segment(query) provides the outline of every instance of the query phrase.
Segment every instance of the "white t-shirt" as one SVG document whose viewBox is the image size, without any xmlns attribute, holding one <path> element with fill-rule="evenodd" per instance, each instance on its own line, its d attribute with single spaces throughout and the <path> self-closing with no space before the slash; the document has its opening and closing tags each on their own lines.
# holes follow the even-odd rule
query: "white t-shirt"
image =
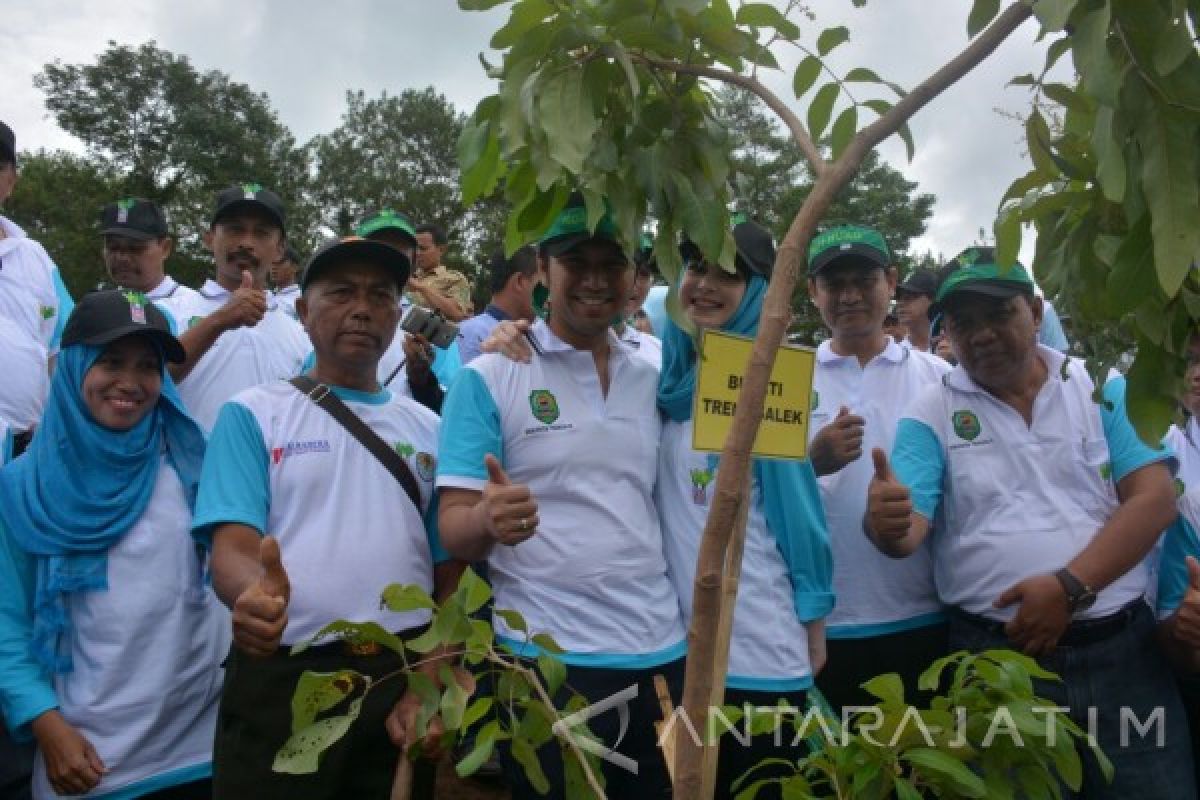
<svg viewBox="0 0 1200 800">
<path fill-rule="evenodd" d="M 311 347 L 307 334 L 297 322 L 285 313 L 268 292 L 268 309 L 262 320 L 254 327 L 243 327 L 224 332 L 179 385 L 180 394 L 191 414 L 205 431 L 211 431 L 221 405 L 242 390 L 267 382 L 296 375 Z M 176 295 L 157 303 L 172 318 L 173 329 L 181 333 L 225 304 L 232 294 L 210 279 L 195 295 Z"/>
<path fill-rule="evenodd" d="M 540 524 L 534 536 L 516 546 L 494 546 L 488 559 L 497 609 L 514 609 L 525 617 L 530 632 L 550 633 L 567 652 L 566 663 L 628 669 L 655 666 L 683 656 L 685 635 L 677 595 L 668 575 L 658 516 L 653 499 L 661 426 L 655 400 L 658 373 L 609 333 L 609 390 L 603 394 L 592 354 L 567 345 L 539 319 L 531 330 L 541 352 L 528 365 L 485 353 L 465 366 L 451 387 L 443 406 L 442 451 L 437 486 L 482 490 L 487 480 L 484 455 L 496 455 L 512 481 L 528 486 L 537 502 Z M 497 635 L 523 653 L 522 636 L 497 618 Z"/>
<path fill-rule="evenodd" d="M 1195 416 L 1189 416 L 1182 431 L 1178 426 L 1172 425 L 1163 440 L 1164 444 L 1174 452 L 1179 464 L 1176 480 L 1183 485 L 1183 491 L 1189 491 L 1200 486 L 1200 427 Z"/>
<path fill-rule="evenodd" d="M 620 336 L 621 341 L 628 345 L 638 356 L 644 359 L 654 367 L 657 371 L 661 371 L 662 357 L 662 347 L 661 340 L 657 337 L 640 331 L 631 325 L 626 324 Z"/>
<path fill-rule="evenodd" d="M 791 692 L 812 686 L 811 666 L 808 655 L 807 632 L 794 610 L 794 592 L 788 569 L 774 537 L 768 529 L 757 480 L 753 485 L 734 617 L 726 681 L 727 687 L 747 690 Z M 669 572 L 679 597 L 686 625 L 690 623 L 695 573 L 700 544 L 714 494 L 718 456 L 692 450 L 692 421 L 679 422 L 668 419 L 664 424 L 659 463 L 656 499 L 662 520 Z"/>
<path fill-rule="evenodd" d="M 19 432 L 34 428 L 40 419 L 49 385 L 48 358 L 57 353 L 62 329 L 74 305 L 57 268 L 43 247 L 5 217 L 0 216 L 0 227 L 5 235 L 0 240 L 0 343 L 0 374 L 4 375 L 3 386 L 0 390 L 0 417 L 6 418 Z"/>
<path fill-rule="evenodd" d="M 838 356 L 828 340 L 819 345 L 814 378 L 814 403 L 809 430 L 809 440 L 836 418 L 842 406 L 865 420 L 862 456 L 835 473 L 818 477 L 833 549 L 833 585 L 837 603 L 826 621 L 828 638 L 859 638 L 882 635 L 935 623 L 943 618 L 933 578 L 933 559 L 927 542 L 911 556 L 899 561 L 882 554 L 863 533 L 862 523 L 866 505 L 867 488 L 874 473 L 871 451 L 875 447 L 891 452 L 900 413 L 910 399 L 950 370 L 949 363 L 893 341 L 889 336 L 885 350 L 861 368 L 857 356 Z"/>
<path fill-rule="evenodd" d="M 291 586 L 288 624 L 281 641 L 287 646 L 306 640 L 335 618 L 378 623 L 394 633 L 429 621 L 429 611 L 395 613 L 380 607 L 380 592 L 391 583 L 414 584 L 432 593 L 435 555 L 430 544 L 437 541 L 435 515 L 427 530 L 425 517 L 432 498 L 439 421 L 436 415 L 413 401 L 384 390 L 375 394 L 335 388 L 337 396 L 382 438 L 404 456 L 421 491 L 421 509 L 416 508 L 392 474 L 334 418 L 286 381 L 275 381 L 239 393 L 223 407 L 209 442 L 194 522 L 197 531 L 207 532 L 220 523 L 242 523 L 277 538 Z"/>
</svg>

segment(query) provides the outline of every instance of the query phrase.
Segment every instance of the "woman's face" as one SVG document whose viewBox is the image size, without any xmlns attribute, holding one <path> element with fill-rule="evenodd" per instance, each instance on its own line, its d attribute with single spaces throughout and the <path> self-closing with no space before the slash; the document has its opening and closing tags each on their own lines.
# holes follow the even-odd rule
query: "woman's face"
<svg viewBox="0 0 1200 800">
<path fill-rule="evenodd" d="M 693 324 L 699 329 L 720 329 L 733 315 L 739 306 L 746 289 L 746 278 L 740 273 L 729 273 L 719 266 L 700 259 L 694 259 L 686 265 L 684 276 L 680 286 L 680 298 L 684 311 Z"/>
<path fill-rule="evenodd" d="M 139 335 L 129 335 L 110 343 L 102 352 L 85 375 L 82 386 L 83 399 L 94 421 L 105 428 L 116 431 L 125 431 L 134 427 L 157 403 L 162 387 L 162 373 L 159 354 L 149 339 Z"/>
</svg>

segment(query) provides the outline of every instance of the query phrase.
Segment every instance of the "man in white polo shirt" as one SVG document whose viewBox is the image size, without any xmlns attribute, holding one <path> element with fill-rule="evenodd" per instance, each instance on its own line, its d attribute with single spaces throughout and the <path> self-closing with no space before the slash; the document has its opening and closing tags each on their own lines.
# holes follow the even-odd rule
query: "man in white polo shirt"
<svg viewBox="0 0 1200 800">
<path fill-rule="evenodd" d="M 1123 380 L 1110 381 L 1098 405 L 1085 365 L 1035 342 L 1042 309 L 1031 279 L 1021 265 L 996 265 L 992 248 L 975 247 L 958 256 L 958 266 L 945 277 L 935 298 L 961 365 L 916 396 L 899 423 L 890 466 L 882 449 L 874 450 L 875 474 L 868 490 L 866 530 L 881 550 L 897 558 L 910 555 L 931 535 L 938 591 L 950 610 L 950 649 L 1012 648 L 1038 658 L 1041 665 L 1063 677 L 1062 683 L 1037 681 L 1037 693 L 1069 709 L 1072 720 L 1092 733 L 1115 767 L 1114 783 L 1107 785 L 1090 751 L 1082 752 L 1086 798 L 1177 798 L 1194 796 L 1191 756 L 1183 710 L 1167 664 L 1156 645 L 1154 617 L 1144 598 L 1150 574 L 1144 558 L 1176 514 L 1168 451 L 1141 443 L 1126 415 Z M 1143 723 L 1153 715 L 1160 719 L 1162 736 L 1130 734 L 1126 721 L 1130 713 Z"/>
<path fill-rule="evenodd" d="M 300 256 L 293 245 L 286 244 L 283 256 L 272 264 L 270 270 L 270 277 L 273 294 L 280 305 L 291 317 L 296 318 L 295 305 L 301 294 L 298 278 L 301 262 Z"/>
<path fill-rule="evenodd" d="M 4 375 L 3 387 L 0 391 L 0 415 L 13 427 L 18 450 L 23 449 L 30 433 L 40 419 L 49 385 L 49 376 L 63 326 L 74 305 L 55 264 L 42 246 L 6 217 L 0 215 L 0 343 L 0 374 Z M 18 179 L 15 136 L 8 126 L 0 121 L 0 207 L 8 200 Z"/>
<path fill-rule="evenodd" d="M 187 353 L 187 360 L 171 373 L 191 414 L 206 432 L 212 429 L 221 405 L 242 389 L 297 374 L 311 346 L 302 326 L 292 318 L 265 288 L 268 268 L 283 255 L 285 243 L 285 216 L 282 201 L 272 192 L 254 183 L 231 187 L 219 193 L 210 229 L 204 233 L 204 242 L 214 255 L 215 277 L 207 281 L 195 295 L 169 297 L 157 303 L 167 314 Z"/>
<path fill-rule="evenodd" d="M 376 623 L 408 640 L 430 619 L 427 610 L 395 614 L 379 604 L 380 591 L 390 583 L 413 584 L 441 597 L 456 585 L 461 566 L 445 560 L 438 545 L 433 487 L 439 418 L 425 408 L 380 386 L 376 364 L 396 332 L 400 294 L 410 271 L 407 257 L 387 245 L 356 238 L 330 244 L 316 253 L 305 270 L 297 310 L 311 335 L 317 358 L 308 376 L 316 385 L 308 395 L 289 382 L 276 381 L 242 391 L 222 407 L 205 460 L 194 523 L 199 533 L 212 535 L 213 588 L 232 611 L 234 644 L 229 657 L 214 754 L 215 798 L 387 798 L 397 756 L 383 725 L 401 693 L 390 683 L 371 691 L 350 733 L 322 756 L 321 769 L 315 775 L 294 776 L 271 772 L 274 753 L 291 734 L 291 697 L 302 672 L 353 669 L 377 678 L 403 667 L 398 654 L 336 642 L 289 654 L 289 648 L 307 640 L 335 618 Z M 411 483 L 408 487 L 318 402 L 328 391 L 403 458 Z M 436 661 L 422 669 L 436 676 Z"/>
<path fill-rule="evenodd" d="M 873 473 L 871 460 L 862 456 L 876 446 L 890 452 L 901 410 L 911 397 L 950 370 L 945 361 L 901 344 L 885 334 L 882 326 L 898 276 L 886 243 L 878 230 L 847 224 L 827 230 L 811 240 L 808 259 L 808 291 L 833 336 L 818 347 L 810 430 L 810 458 L 818 476 L 833 552 L 833 583 L 836 605 L 826 620 L 827 666 L 817 677 L 817 685 L 834 708 L 875 702 L 860 685 L 884 669 L 899 673 L 910 697 L 917 693 L 917 677 L 932 661 L 946 653 L 946 623 L 934 583 L 932 558 L 927 545 L 899 565 L 879 552 L 862 533 L 866 489 Z"/>
<path fill-rule="evenodd" d="M 523 614 L 531 632 L 548 632 L 567 652 L 568 684 L 594 702 L 636 685 L 639 695 L 628 702 L 628 730 L 613 710 L 588 720 L 598 737 L 638 764 L 637 774 L 604 764 L 609 797 L 669 797 L 670 785 L 652 724 L 660 715 L 652 681 L 659 672 L 677 689 L 681 686 L 685 640 L 678 599 L 666 572 L 662 537 L 653 497 L 661 425 L 655 403 L 657 371 L 623 344 L 609 327 L 629 297 L 633 271 L 607 214 L 591 232 L 582 203 L 577 197 L 555 220 L 540 246 L 539 273 L 554 306 L 549 322 L 536 320 L 530 334 L 536 350 L 530 363 L 519 363 L 497 354 L 485 354 L 464 367 L 444 401 L 439 474 L 442 541 L 453 556 L 470 561 L 487 559 L 497 607 Z M 565 783 L 557 743 L 538 751 L 555 799 L 564 797 Z M 516 798 L 539 798 L 508 751 L 501 754 Z M 497 634 L 519 654 L 534 656 L 538 649 L 497 617 Z"/>
<path fill-rule="evenodd" d="M 140 198 L 123 198 L 104 207 L 101 213 L 102 255 L 109 277 L 117 286 L 141 292 L 150 300 L 157 302 L 173 297 L 197 299 L 198 292 L 181 284 L 165 273 L 165 262 L 173 250 L 173 240 L 169 234 L 166 218 L 157 203 Z"/>
</svg>

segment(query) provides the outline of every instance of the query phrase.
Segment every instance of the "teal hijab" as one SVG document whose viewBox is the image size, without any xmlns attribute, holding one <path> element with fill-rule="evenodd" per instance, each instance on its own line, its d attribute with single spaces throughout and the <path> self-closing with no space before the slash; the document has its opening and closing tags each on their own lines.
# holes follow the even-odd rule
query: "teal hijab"
<svg viewBox="0 0 1200 800">
<path fill-rule="evenodd" d="M 84 377 L 103 349 L 83 344 L 66 347 L 60 352 L 44 415 L 28 451 L 0 472 L 0 522 L 15 542 L 37 560 L 33 617 L 33 653 L 51 673 L 70 671 L 70 619 L 66 599 L 75 592 L 107 590 L 107 553 L 141 517 L 152 496 L 163 452 L 181 480 L 189 506 L 193 507 L 205 448 L 204 434 L 186 410 L 169 375 L 163 368 L 161 393 L 157 405 L 129 431 L 112 431 L 94 422 L 81 393 Z"/>
<path fill-rule="evenodd" d="M 809 461 L 756 459 L 753 465 L 753 475 L 759 486 L 768 528 L 774 538 L 788 568 L 793 588 L 795 609 L 799 619 L 806 622 L 826 617 L 835 604 L 832 589 L 832 557 L 828 531 L 815 473 Z M 658 407 L 671 421 L 684 422 L 692 418 L 698 360 L 693 338 L 668 318 L 663 337 L 663 360 L 658 389 Z M 725 332 L 750 337 L 756 336 L 767 284 L 762 276 L 751 274 L 739 307 L 721 329 Z"/>
</svg>

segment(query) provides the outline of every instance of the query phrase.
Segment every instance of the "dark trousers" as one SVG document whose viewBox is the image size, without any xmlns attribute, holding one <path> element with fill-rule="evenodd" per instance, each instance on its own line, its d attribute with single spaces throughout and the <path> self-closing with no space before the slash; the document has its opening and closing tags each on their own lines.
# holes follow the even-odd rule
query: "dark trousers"
<svg viewBox="0 0 1200 800">
<path fill-rule="evenodd" d="M 214 794 L 211 779 L 205 779 L 167 788 L 141 796 L 138 800 L 211 800 Z"/>
<path fill-rule="evenodd" d="M 0 716 L 0 800 L 29 800 L 31 793 L 30 784 L 35 747 L 31 744 L 19 744 L 13 741 L 7 730 L 3 718 Z"/>
<path fill-rule="evenodd" d="M 1191 748 L 1196 785 L 1200 789 L 1200 674 L 1178 675 L 1178 683 L 1187 718 L 1191 741 Z"/>
<path fill-rule="evenodd" d="M 948 625 L 942 623 L 890 634 L 858 639 L 827 639 L 827 661 L 816 682 L 818 687 L 834 711 L 840 713 L 844 707 L 872 705 L 879 701 L 861 688 L 862 684 L 879 674 L 891 672 L 897 673 L 903 682 L 907 703 L 917 707 L 926 707 L 931 693 L 918 691 L 918 678 L 925 669 L 948 652 Z"/>
<path fill-rule="evenodd" d="M 794 744 L 796 733 L 791 723 L 791 717 L 784 716 L 776 732 L 747 737 L 745 724 L 740 724 L 736 737 L 734 732 L 725 732 L 720 741 L 715 800 L 729 800 L 756 780 L 792 775 L 794 771 L 782 764 L 774 763 L 754 770 L 753 775 L 740 783 L 738 791 L 733 790 L 733 785 L 755 767 L 768 759 L 783 759 L 793 764 L 808 753 L 806 743 Z M 773 692 L 726 689 L 724 705 L 745 709 L 748 704 L 751 708 L 776 708 L 782 700 L 796 709 L 801 718 L 807 709 L 808 695 L 807 691 Z M 759 790 L 755 800 L 771 800 L 782 797 L 780 788 L 773 784 Z"/>
<path fill-rule="evenodd" d="M 664 665 L 635 670 L 568 666 L 566 684 L 593 704 L 632 687 L 637 686 L 637 696 L 627 701 L 627 726 L 622 730 L 622 717 L 617 708 L 609 709 L 587 720 L 588 728 L 601 744 L 636 762 L 638 772 L 634 773 L 602 759 L 601 766 L 605 779 L 605 793 L 610 798 L 634 798 L 648 800 L 671 797 L 671 785 L 663 756 L 658 747 L 654 722 L 663 718 L 652 679 L 657 674 L 664 675 L 675 704 L 681 701 L 685 661 L 681 659 Z M 513 757 L 509 746 L 500 746 L 499 751 L 502 765 L 512 791 L 512 800 L 566 800 L 564 768 L 561 753 L 562 742 L 556 737 L 537 751 L 539 761 L 549 781 L 550 789 L 547 795 L 539 794 L 528 781 L 521 766 Z M 568 695 L 561 690 L 554 702 L 561 708 Z"/>
<path fill-rule="evenodd" d="M 1038 664 L 1062 677 L 1062 683 L 1034 679 L 1035 694 L 1069 710 L 1069 717 L 1086 732 L 1094 731 L 1098 745 L 1116 768 L 1112 785 L 1106 783 L 1088 747 L 1079 747 L 1083 768 L 1083 787 L 1078 795 L 1063 787 L 1063 797 L 1095 800 L 1191 800 L 1196 797 L 1190 741 L 1183 707 L 1168 665 L 1156 642 L 1153 614 L 1145 603 L 1140 601 L 1121 613 L 1128 623 L 1096 640 L 1087 634 L 1086 626 L 1074 625 L 1049 655 L 1038 659 Z M 951 616 L 950 648 L 977 652 L 989 649 L 1010 647 L 1002 629 L 959 615 Z M 1151 719 L 1160 721 L 1143 734 L 1136 728 Z M 1096 722 L 1089 725 L 1089 710 Z"/>
<path fill-rule="evenodd" d="M 213 797 L 217 800 L 337 800 L 351 798 L 387 800 L 400 752 L 387 735 L 384 722 L 404 690 L 404 679 L 392 679 L 367 693 L 360 715 L 344 736 L 321 755 L 318 771 L 304 776 L 272 772 L 275 754 L 291 735 L 292 696 L 303 671 L 327 672 L 349 669 L 378 679 L 403 667 L 399 656 L 385 650 L 376 655 L 349 655 L 340 643 L 318 646 L 292 656 L 285 648 L 266 659 L 253 658 L 232 647 L 226 666 L 224 689 L 219 712 L 213 758 Z M 432 765 L 418 761 L 414 798 L 433 797 Z M 329 715 L 344 713 L 346 702 L 330 710 Z M 404 632 L 400 638 L 410 639 L 414 632 Z"/>
</svg>

